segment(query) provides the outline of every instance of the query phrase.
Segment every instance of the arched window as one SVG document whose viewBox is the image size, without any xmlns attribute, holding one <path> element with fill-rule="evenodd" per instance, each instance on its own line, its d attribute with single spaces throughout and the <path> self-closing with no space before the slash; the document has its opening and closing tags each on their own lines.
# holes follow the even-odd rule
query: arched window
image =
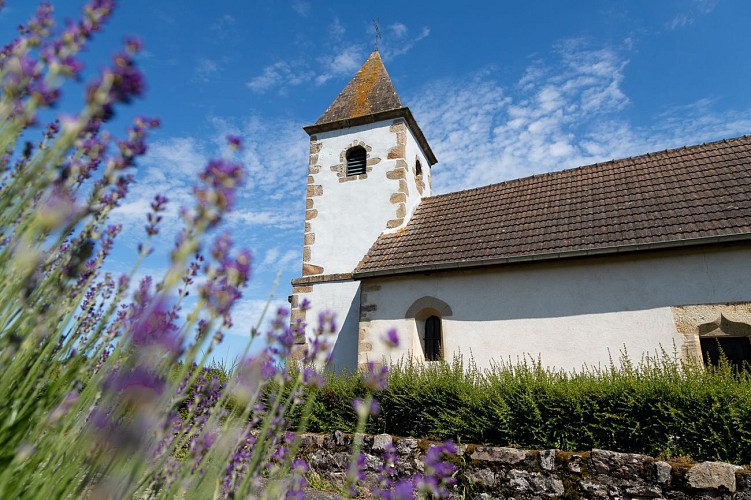
<svg viewBox="0 0 751 500">
<path fill-rule="evenodd" d="M 346 171 L 347 176 L 361 175 L 366 173 L 366 166 L 367 154 L 365 149 L 361 146 L 356 146 L 349 149 L 346 154 L 346 160 L 347 164 Z"/>
<path fill-rule="evenodd" d="M 442 338 L 441 325 L 441 319 L 435 315 L 428 317 L 425 321 L 425 335 L 423 344 L 425 359 L 428 361 L 436 361 L 442 359 L 441 353 L 442 349 L 441 342 Z"/>
<path fill-rule="evenodd" d="M 421 176 L 422 174 L 422 168 L 419 159 L 417 159 L 415 165 L 415 172 L 416 176 Z"/>
</svg>

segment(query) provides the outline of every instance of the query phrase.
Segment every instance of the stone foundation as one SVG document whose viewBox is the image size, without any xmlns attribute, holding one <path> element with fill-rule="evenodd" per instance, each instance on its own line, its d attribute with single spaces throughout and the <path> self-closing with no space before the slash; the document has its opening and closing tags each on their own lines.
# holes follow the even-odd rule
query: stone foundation
<svg viewBox="0 0 751 500">
<path fill-rule="evenodd" d="M 720 462 L 705 462 L 699 463 L 659 461 L 647 456 L 594 449 L 588 452 L 574 453 L 557 450 L 525 450 L 510 448 L 460 445 L 454 462 L 459 468 L 452 498 L 505 499 L 588 499 L 593 498 L 628 499 L 751 499 L 751 467 L 742 467 Z M 382 434 L 364 436 L 362 450 L 366 455 L 366 478 L 361 490 L 361 497 L 367 498 L 369 489 L 375 485 L 377 467 L 382 462 L 383 450 L 391 443 L 397 451 L 396 473 L 399 479 L 423 471 L 423 456 L 432 443 L 414 438 L 400 438 Z M 300 455 L 307 460 L 312 472 L 335 485 L 342 485 L 354 436 L 337 432 L 333 435 L 305 434 L 301 436 Z"/>
</svg>

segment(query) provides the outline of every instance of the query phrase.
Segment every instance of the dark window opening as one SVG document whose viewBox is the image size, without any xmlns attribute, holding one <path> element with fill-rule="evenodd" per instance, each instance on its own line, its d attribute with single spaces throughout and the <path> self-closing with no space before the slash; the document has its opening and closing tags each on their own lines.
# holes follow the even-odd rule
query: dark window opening
<svg viewBox="0 0 751 500">
<path fill-rule="evenodd" d="M 701 349 L 704 361 L 706 365 L 718 366 L 722 355 L 726 358 L 731 367 L 737 370 L 743 369 L 747 370 L 751 369 L 751 342 L 748 337 L 710 337 L 700 338 Z"/>
<path fill-rule="evenodd" d="M 346 172 L 347 176 L 366 174 L 366 168 L 367 154 L 365 148 L 359 146 L 355 146 L 347 151 L 346 156 L 347 165 Z"/>
<path fill-rule="evenodd" d="M 424 344 L 425 358 L 428 361 L 435 361 L 441 359 L 441 319 L 436 316 L 429 316 L 425 322 L 425 340 Z"/>
<path fill-rule="evenodd" d="M 416 160 L 415 167 L 415 172 L 417 176 L 421 176 L 422 174 L 422 169 L 421 164 L 419 160 Z"/>
</svg>

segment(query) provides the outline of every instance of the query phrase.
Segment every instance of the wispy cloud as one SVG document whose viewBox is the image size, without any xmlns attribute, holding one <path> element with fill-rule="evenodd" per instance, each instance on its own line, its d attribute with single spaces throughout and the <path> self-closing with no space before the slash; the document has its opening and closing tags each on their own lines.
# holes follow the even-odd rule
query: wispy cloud
<svg viewBox="0 0 751 500">
<path fill-rule="evenodd" d="M 386 27 L 386 32 L 384 37 L 379 44 L 379 50 L 385 61 L 389 61 L 407 53 L 420 41 L 429 36 L 431 30 L 427 27 L 422 27 L 417 35 L 410 37 L 410 31 L 406 25 L 400 22 L 395 22 Z"/>
<path fill-rule="evenodd" d="M 686 27 L 691 25 L 701 16 L 711 13 L 714 9 L 717 3 L 716 0 L 694 0 L 681 4 L 681 7 L 689 9 L 675 15 L 670 21 L 666 23 L 666 27 L 670 30 L 674 30 Z"/>
<path fill-rule="evenodd" d="M 292 4 L 293 10 L 299 15 L 305 17 L 309 14 L 311 6 L 310 2 L 303 0 L 295 0 Z"/>
<path fill-rule="evenodd" d="M 164 225 L 171 227 L 178 223 L 178 206 L 190 206 L 192 186 L 200 170 L 205 164 L 207 159 L 200 140 L 184 137 L 164 140 L 150 145 L 148 154 L 141 162 L 136 182 L 124 204 L 113 211 L 113 220 L 123 224 L 128 228 L 145 226 L 146 215 L 150 209 L 150 204 L 156 194 L 166 195 L 170 201 L 165 214 Z"/>
<path fill-rule="evenodd" d="M 279 247 L 273 247 L 266 250 L 263 259 L 254 267 L 271 269 L 273 271 L 288 271 L 293 264 L 296 268 L 301 260 L 301 255 L 299 251 L 293 250 L 288 250 L 282 253 Z"/>
<path fill-rule="evenodd" d="M 315 83 L 319 85 L 324 83 L 330 79 L 339 76 L 352 76 L 359 68 L 364 61 L 362 48 L 357 45 L 351 45 L 342 48 L 336 52 L 326 57 L 318 58 L 320 66 L 324 69 L 315 77 Z"/>
<path fill-rule="evenodd" d="M 290 86 L 295 86 L 310 80 L 313 76 L 312 72 L 304 70 L 304 64 L 300 63 L 285 61 L 279 61 L 264 68 L 262 74 L 252 78 L 247 82 L 247 86 L 256 93 L 264 93 L 272 88 L 285 89 Z"/>
<path fill-rule="evenodd" d="M 408 30 L 407 26 L 400 22 L 396 22 L 388 26 L 388 30 L 392 36 L 396 39 L 402 38 L 407 35 Z"/>
<path fill-rule="evenodd" d="M 222 37 L 229 35 L 231 31 L 235 28 L 237 21 L 235 17 L 229 14 L 225 14 L 220 17 L 214 20 L 211 24 L 209 28 L 214 34 L 215 36 Z"/>
<path fill-rule="evenodd" d="M 243 138 L 244 148 L 240 155 L 246 171 L 244 186 L 237 192 L 235 208 L 227 217 L 227 224 L 236 229 L 246 231 L 261 229 L 278 232 L 298 231 L 301 227 L 304 214 L 304 189 L 306 174 L 308 139 L 299 122 L 289 121 L 269 121 L 249 116 L 244 122 L 232 124 L 219 119 L 210 120 L 214 133 L 204 137 L 182 137 L 166 139 L 151 144 L 147 155 L 140 164 L 136 182 L 127 199 L 113 214 L 113 221 L 124 224 L 128 239 L 142 239 L 147 214 L 154 196 L 161 194 L 167 196 L 169 202 L 161 224 L 163 239 L 169 241 L 182 225 L 179 209 L 193 206 L 193 187 L 198 179 L 198 175 L 210 158 L 220 157 L 226 153 L 226 137 L 229 133 Z"/>
<path fill-rule="evenodd" d="M 320 85 L 337 78 L 350 78 L 365 60 L 372 40 L 367 43 L 347 41 L 343 39 L 347 29 L 336 17 L 328 26 L 328 46 L 323 48 L 323 55 L 314 55 L 285 60 L 280 60 L 268 65 L 258 74 L 249 79 L 246 85 L 254 92 L 263 93 L 274 91 L 282 95 L 286 94 L 290 88 L 309 83 Z M 410 37 L 408 26 L 397 21 L 386 27 L 387 35 L 380 43 L 379 49 L 384 59 L 389 60 L 404 54 L 411 50 L 415 44 L 429 35 L 430 29 L 423 26 L 415 36 Z M 372 26 L 368 31 L 369 35 L 375 36 Z"/>
<path fill-rule="evenodd" d="M 533 60 L 521 76 L 516 87 L 505 87 L 496 80 L 491 69 L 461 80 L 452 79 L 432 83 L 420 90 L 413 109 L 440 162 L 434 169 L 434 190 L 439 193 L 483 185 L 528 175 L 577 166 L 744 133 L 751 129 L 751 113 L 715 113 L 709 100 L 700 101 L 680 110 L 670 110 L 655 116 L 652 125 L 637 127 L 624 120 L 622 110 L 631 104 L 623 88 L 629 58 L 617 48 L 592 48 L 581 40 L 567 40 L 557 45 L 554 60 Z"/>
<path fill-rule="evenodd" d="M 206 58 L 199 58 L 196 64 L 195 71 L 195 75 L 198 80 L 204 83 L 208 82 L 218 71 L 219 67 L 216 61 Z"/>
<path fill-rule="evenodd" d="M 252 329 L 256 327 L 260 323 L 261 331 L 265 331 L 265 327 L 268 323 L 276 314 L 281 307 L 289 311 L 289 303 L 282 299 L 276 299 L 269 302 L 267 299 L 242 299 L 233 307 L 232 311 L 233 327 L 227 332 L 234 335 L 250 335 Z"/>
</svg>

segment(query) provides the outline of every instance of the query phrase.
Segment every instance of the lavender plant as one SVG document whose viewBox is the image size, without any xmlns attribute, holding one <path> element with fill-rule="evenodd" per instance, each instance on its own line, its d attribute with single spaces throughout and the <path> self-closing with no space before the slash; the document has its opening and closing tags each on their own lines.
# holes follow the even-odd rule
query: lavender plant
<svg viewBox="0 0 751 500">
<path fill-rule="evenodd" d="M 232 323 L 232 310 L 251 274 L 251 253 L 236 247 L 229 234 L 216 234 L 244 178 L 243 166 L 230 158 L 213 159 L 205 166 L 193 190 L 194 204 L 180 211 L 184 226 L 172 250 L 167 270 L 162 278 L 146 277 L 131 285 L 139 266 L 157 240 L 167 197 L 155 196 L 145 222 L 144 236 L 131 272 L 117 276 L 106 270 L 105 262 L 122 227 L 108 224 L 108 217 L 129 192 L 137 159 L 146 152 L 147 135 L 160 121 L 139 116 L 119 140 L 109 130 L 117 110 L 143 95 L 146 83 L 134 60 L 142 45 L 131 39 L 87 87 L 80 110 L 43 126 L 38 123 L 60 99 L 65 83 L 81 78 L 83 66 L 78 56 L 113 13 L 115 0 L 89 0 L 80 20 L 56 30 L 51 4 L 42 4 L 14 40 L 0 50 L 0 374 L 0 498 L 72 498 L 84 495 L 108 498 L 207 498 L 300 496 L 309 466 L 296 458 L 297 438 L 290 430 L 288 415 L 295 411 L 304 430 L 313 400 L 308 390 L 325 383 L 320 371 L 331 347 L 328 338 L 336 329 L 333 317 L 322 315 L 299 368 L 286 367 L 295 338 L 305 334 L 305 323 L 290 324 L 287 310 L 278 310 L 266 334 L 253 333 L 266 349 L 254 355 L 247 348 L 235 366 L 226 371 L 207 367 L 209 356 Z M 401 484 L 397 489 L 410 498 L 417 490 L 437 495 L 450 472 L 431 465 L 437 478 Z M 373 392 L 383 388 L 387 370 L 374 366 L 363 376 Z M 356 494 L 359 450 L 354 448 L 346 494 Z M 377 407 L 371 394 L 356 405 L 363 424 Z M 241 139 L 230 136 L 229 145 L 234 152 L 241 148 Z M 384 475 L 383 491 L 391 491 L 388 475 Z"/>
</svg>

